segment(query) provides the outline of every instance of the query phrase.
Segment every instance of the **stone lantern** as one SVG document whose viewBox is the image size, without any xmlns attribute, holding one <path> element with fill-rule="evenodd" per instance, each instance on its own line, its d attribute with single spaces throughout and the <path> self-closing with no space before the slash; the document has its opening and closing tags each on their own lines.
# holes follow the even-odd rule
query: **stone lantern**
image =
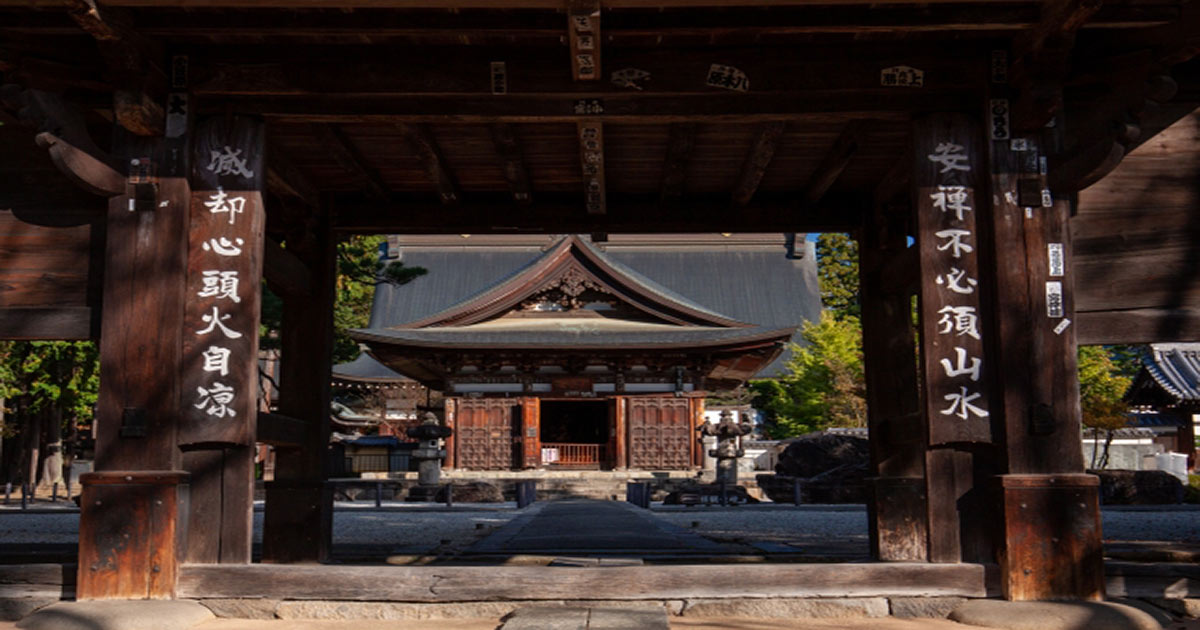
<svg viewBox="0 0 1200 630">
<path fill-rule="evenodd" d="M 454 432 L 451 428 L 440 425 L 434 413 L 427 411 L 420 425 L 410 428 L 406 432 L 409 437 L 416 438 L 419 442 L 418 448 L 414 449 L 412 457 L 418 461 L 418 485 L 409 490 L 408 500 L 432 500 L 436 494 L 440 483 L 441 460 L 445 457 L 446 451 L 441 448 L 441 440 L 449 436 Z"/>
<path fill-rule="evenodd" d="M 751 433 L 754 425 L 746 420 L 739 423 L 734 422 L 732 412 L 724 409 L 720 414 L 720 421 L 715 425 L 706 420 L 696 429 L 704 436 L 716 436 L 718 440 L 716 448 L 709 451 L 709 455 L 717 458 L 716 477 L 716 482 L 723 486 L 737 484 L 737 459 L 744 454 L 744 450 L 738 448 L 737 438 Z"/>
</svg>

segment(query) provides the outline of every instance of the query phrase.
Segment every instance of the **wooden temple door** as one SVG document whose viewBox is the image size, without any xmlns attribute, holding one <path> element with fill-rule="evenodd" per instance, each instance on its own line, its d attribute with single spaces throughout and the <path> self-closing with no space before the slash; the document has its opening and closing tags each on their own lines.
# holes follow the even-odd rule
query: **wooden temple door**
<svg viewBox="0 0 1200 630">
<path fill-rule="evenodd" d="M 520 421 L 521 405 L 512 399 L 457 399 L 456 446 L 457 467 L 472 470 L 505 470 L 514 468 L 517 463 L 516 452 L 520 442 Z"/>
<path fill-rule="evenodd" d="M 631 397 L 626 400 L 629 459 L 631 468 L 642 469 L 688 469 L 691 465 L 691 404 L 688 398 L 660 397 Z"/>
</svg>

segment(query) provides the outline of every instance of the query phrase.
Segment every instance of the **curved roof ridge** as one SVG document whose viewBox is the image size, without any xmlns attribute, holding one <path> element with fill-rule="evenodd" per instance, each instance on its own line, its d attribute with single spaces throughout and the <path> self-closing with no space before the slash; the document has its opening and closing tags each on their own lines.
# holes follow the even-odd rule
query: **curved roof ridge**
<svg viewBox="0 0 1200 630">
<path fill-rule="evenodd" d="M 1144 365 L 1153 379 L 1171 395 L 1181 400 L 1200 400 L 1200 343 L 1163 343 L 1161 344 L 1151 344 L 1150 360 Z"/>
</svg>

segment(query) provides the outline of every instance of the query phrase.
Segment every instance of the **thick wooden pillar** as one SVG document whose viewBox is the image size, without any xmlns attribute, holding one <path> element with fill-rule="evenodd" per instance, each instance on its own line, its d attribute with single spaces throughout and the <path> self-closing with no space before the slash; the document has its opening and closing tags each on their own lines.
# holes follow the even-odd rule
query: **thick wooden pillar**
<svg viewBox="0 0 1200 630">
<path fill-rule="evenodd" d="M 280 563 L 323 562 L 329 558 L 332 536 L 332 492 L 326 483 L 327 474 L 330 404 L 330 375 L 333 341 L 333 307 L 336 277 L 336 244 L 325 214 L 314 238 L 315 244 L 310 251 L 294 252 L 308 265 L 311 275 L 311 297 L 283 295 L 284 309 L 281 337 L 279 413 L 303 421 L 304 433 L 298 437 L 299 448 L 278 448 L 276 458 L 275 481 L 266 484 L 266 499 L 263 540 L 263 561 Z"/>
<path fill-rule="evenodd" d="M 456 399 L 450 395 L 444 398 L 444 424 L 453 431 L 449 437 L 445 439 L 445 449 L 447 454 L 443 462 L 443 470 L 452 470 L 458 468 L 458 457 L 456 431 Z"/>
<path fill-rule="evenodd" d="M 994 267 L 986 270 L 985 277 L 995 292 L 995 355 L 1001 394 L 996 401 L 1003 420 L 1001 438 L 1004 475 L 998 478 L 1003 534 L 998 553 L 1004 595 L 1013 600 L 1076 598 L 1097 599 L 1103 598 L 1103 574 L 1097 478 L 1085 474 L 1080 437 L 1081 420 L 1077 368 L 1068 201 L 1056 199 L 1046 186 L 1046 138 L 1054 129 L 1023 136 L 993 133 L 989 143 L 992 196 L 987 221 L 994 235 Z M 993 99 L 989 112 L 1005 111 L 1007 102 Z"/>
<path fill-rule="evenodd" d="M 248 563 L 251 556 L 254 478 L 253 461 L 258 403 L 258 326 L 261 297 L 265 216 L 262 191 L 265 180 L 265 131 L 262 120 L 245 117 L 219 118 L 199 122 L 193 135 L 192 188 L 189 228 L 187 288 L 184 322 L 181 413 L 178 440 L 184 469 L 192 474 L 186 560 L 201 563 Z"/>
<path fill-rule="evenodd" d="M 125 195 L 110 198 L 106 223 L 104 295 L 100 346 L 101 382 L 96 416 L 97 438 L 95 472 L 82 476 L 78 577 L 76 591 L 77 599 L 132 599 L 173 597 L 182 547 L 180 515 L 186 513 L 187 475 L 179 471 L 180 455 L 176 444 L 179 425 L 181 345 L 186 285 L 188 207 L 190 191 L 183 164 L 178 160 L 178 143 L 118 136 L 113 147 L 129 169 Z"/>
<path fill-rule="evenodd" d="M 535 397 L 522 397 L 521 402 L 521 418 L 522 456 L 521 467 L 527 469 L 537 468 L 541 466 L 540 415 L 540 406 L 539 399 Z"/>
<path fill-rule="evenodd" d="M 922 409 L 925 419 L 925 471 L 929 561 L 938 562 L 980 561 L 991 560 L 985 493 L 993 432 L 992 396 L 989 386 L 985 340 L 990 333 L 985 325 L 983 292 L 987 282 L 979 276 L 981 246 L 977 215 L 979 183 L 986 168 L 980 152 L 981 134 L 979 124 L 967 115 L 928 114 L 913 121 L 913 202 L 920 273 L 919 306 L 921 339 Z"/>
<path fill-rule="evenodd" d="M 614 401 L 614 418 L 615 450 L 613 459 L 615 468 L 619 470 L 627 470 L 629 465 L 628 452 L 627 414 L 627 400 L 625 396 L 615 396 Z"/>
<path fill-rule="evenodd" d="M 916 361 L 916 333 L 912 323 L 911 302 L 918 280 L 916 249 L 907 248 L 909 213 L 880 206 L 868 216 L 859 239 L 864 360 L 872 474 L 870 481 L 869 526 L 872 557 L 882 561 L 927 561 L 928 531 L 925 474 L 925 417 L 921 411 Z"/>
</svg>

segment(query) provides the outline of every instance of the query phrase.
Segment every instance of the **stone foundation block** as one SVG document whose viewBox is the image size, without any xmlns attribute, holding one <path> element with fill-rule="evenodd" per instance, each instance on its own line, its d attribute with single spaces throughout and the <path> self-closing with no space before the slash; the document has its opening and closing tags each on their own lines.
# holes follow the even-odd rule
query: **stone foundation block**
<svg viewBox="0 0 1200 630">
<path fill-rule="evenodd" d="M 889 617 L 889 605 L 886 598 L 874 598 L 780 598 L 758 599 L 695 599 L 686 601 L 681 615 L 685 616 L 722 617 L 807 618 Z"/>
<path fill-rule="evenodd" d="M 280 604 L 280 600 L 266 599 L 206 599 L 198 601 L 219 618 L 263 620 L 276 619 L 276 610 Z"/>
<path fill-rule="evenodd" d="M 1200 618 L 1200 598 L 1166 599 L 1168 598 L 1155 598 L 1147 600 L 1158 607 L 1189 619 L 1193 619 Z"/>
<path fill-rule="evenodd" d="M 898 618 L 947 618 L 954 609 L 966 602 L 967 598 L 953 597 L 897 597 L 890 599 L 891 609 L 891 615 Z"/>
<path fill-rule="evenodd" d="M 499 618 L 509 614 L 521 606 L 522 602 L 465 602 L 441 604 L 400 603 L 386 602 L 306 601 L 284 601 L 279 603 L 274 615 L 279 619 L 300 620 L 427 620 L 458 618 Z"/>
</svg>

